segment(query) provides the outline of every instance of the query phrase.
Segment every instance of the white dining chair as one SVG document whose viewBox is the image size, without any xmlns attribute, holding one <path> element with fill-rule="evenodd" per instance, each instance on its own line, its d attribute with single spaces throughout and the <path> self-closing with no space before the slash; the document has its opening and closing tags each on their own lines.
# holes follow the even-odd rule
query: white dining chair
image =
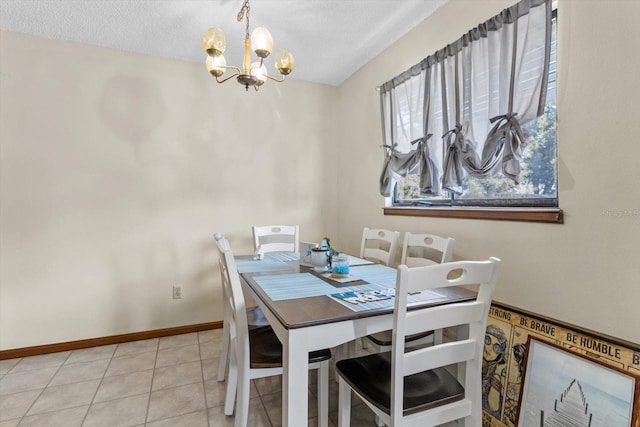
<svg viewBox="0 0 640 427">
<path fill-rule="evenodd" d="M 400 264 L 410 267 L 422 266 L 450 262 L 452 258 L 455 239 L 429 234 L 417 234 L 406 232 L 404 238 Z M 434 330 L 411 336 L 406 336 L 406 346 L 420 346 L 430 344 L 434 342 L 438 343 L 442 342 L 442 330 Z M 392 335 L 391 330 L 365 336 L 366 338 L 376 346 L 379 351 L 389 351 L 392 340 Z M 366 343 L 363 347 L 367 348 Z"/>
<path fill-rule="evenodd" d="M 223 286 L 225 290 L 226 303 L 230 308 L 229 326 L 230 340 L 229 371 L 224 409 L 225 415 L 232 415 L 235 407 L 235 427 L 247 427 L 250 392 L 250 380 L 282 374 L 282 345 L 270 326 L 248 329 L 244 297 L 241 287 L 240 280 L 233 254 L 226 239 L 222 238 L 216 242 L 222 255 L 219 260 L 220 268 L 223 273 Z M 309 369 L 317 369 L 318 425 L 322 427 L 328 427 L 328 382 L 330 350 L 326 349 L 309 353 Z"/>
<path fill-rule="evenodd" d="M 299 252 L 299 225 L 268 225 L 266 226 L 253 226 L 252 228 L 254 243 L 254 250 L 263 254 L 271 252 Z"/>
<path fill-rule="evenodd" d="M 231 312 L 230 308 L 227 304 L 223 304 L 223 323 L 222 340 L 219 357 L 218 368 L 218 381 L 221 382 L 225 381 L 227 368 L 229 361 L 229 352 L 230 340 L 229 327 L 231 320 Z M 248 306 L 246 310 L 248 328 L 251 329 L 269 325 L 268 321 L 259 306 Z M 224 254 L 221 251 L 230 249 L 228 241 L 220 232 L 214 234 L 214 238 L 220 257 Z M 225 287 L 222 286 L 223 302 L 227 300 Z M 221 283 L 225 282 L 224 273 L 221 269 Z"/>
<path fill-rule="evenodd" d="M 412 267 L 428 265 L 449 262 L 452 260 L 455 239 L 448 237 L 443 237 L 431 234 L 417 234 L 406 232 L 404 238 L 400 263 Z"/>
<path fill-rule="evenodd" d="M 383 229 L 372 229 L 365 227 L 362 234 L 360 253 L 360 258 L 384 264 L 388 266 L 392 265 L 395 259 L 399 241 L 400 232 Z M 355 345 L 355 341 L 347 344 L 346 352 L 350 354 L 354 354 Z M 362 337 L 361 343 L 363 350 L 368 348 L 366 337 Z M 345 351 L 343 345 L 343 352 Z"/>
<path fill-rule="evenodd" d="M 360 257 L 365 259 L 370 260 L 388 265 L 392 265 L 395 259 L 395 255 L 397 251 L 400 234 L 398 231 L 391 231 L 383 229 L 370 229 L 365 227 L 362 236 L 360 253 Z"/>
<path fill-rule="evenodd" d="M 335 363 L 339 381 L 338 426 L 343 427 L 350 425 L 351 390 L 374 412 L 381 422 L 389 426 L 416 426 L 425 427 L 439 425 L 464 418 L 466 426 L 481 427 L 482 397 L 481 384 L 484 341 L 487 319 L 494 289 L 500 260 L 495 257 L 485 261 L 461 261 L 429 266 L 410 268 L 404 265 L 399 265 L 396 288 L 393 327 L 394 337 L 391 351 L 342 360 Z M 408 293 L 427 291 L 431 289 L 472 285 L 477 287 L 476 300 L 407 311 Z M 408 351 L 405 347 L 405 337 L 427 330 L 458 327 L 458 335 L 450 341 Z M 458 379 L 446 367 L 454 364 L 458 366 Z"/>
</svg>

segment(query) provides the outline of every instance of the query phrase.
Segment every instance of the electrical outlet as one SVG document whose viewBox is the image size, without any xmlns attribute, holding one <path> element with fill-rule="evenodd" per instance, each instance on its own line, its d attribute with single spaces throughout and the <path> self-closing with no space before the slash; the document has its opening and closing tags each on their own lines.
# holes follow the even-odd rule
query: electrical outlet
<svg viewBox="0 0 640 427">
<path fill-rule="evenodd" d="M 173 288 L 173 299 L 181 299 L 182 297 L 182 289 L 180 285 L 174 285 Z"/>
</svg>

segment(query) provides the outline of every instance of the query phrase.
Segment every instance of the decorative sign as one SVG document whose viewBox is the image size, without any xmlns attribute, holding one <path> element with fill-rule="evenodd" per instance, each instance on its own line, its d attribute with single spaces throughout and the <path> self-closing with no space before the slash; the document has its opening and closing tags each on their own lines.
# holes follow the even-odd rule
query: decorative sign
<svg viewBox="0 0 640 427">
<path fill-rule="evenodd" d="M 627 372 L 632 376 L 640 376 L 640 345 L 627 342 L 608 337 L 551 319 L 494 302 L 490 310 L 485 338 L 482 387 L 483 401 L 483 427 L 515 427 L 520 406 L 520 395 L 524 378 L 525 358 L 529 337 L 551 343 L 602 365 L 611 367 L 622 372 Z M 633 410 L 636 415 L 640 409 L 640 403 L 636 397 Z M 635 416 L 635 427 L 640 427 L 639 417 Z"/>
</svg>

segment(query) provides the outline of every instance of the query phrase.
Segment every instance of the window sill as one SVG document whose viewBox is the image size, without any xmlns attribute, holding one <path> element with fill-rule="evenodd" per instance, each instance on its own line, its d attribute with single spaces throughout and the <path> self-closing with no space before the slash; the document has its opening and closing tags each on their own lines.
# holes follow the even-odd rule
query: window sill
<svg viewBox="0 0 640 427">
<path fill-rule="evenodd" d="M 552 223 L 563 224 L 563 213 L 561 209 L 557 208 L 489 208 L 467 207 L 384 207 L 384 215 L 414 216 L 425 217 L 496 220 Z"/>
</svg>

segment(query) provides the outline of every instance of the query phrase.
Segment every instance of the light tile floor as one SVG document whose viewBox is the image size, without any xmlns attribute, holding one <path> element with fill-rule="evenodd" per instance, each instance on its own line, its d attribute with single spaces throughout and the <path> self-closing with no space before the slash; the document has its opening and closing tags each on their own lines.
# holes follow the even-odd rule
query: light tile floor
<svg viewBox="0 0 640 427">
<path fill-rule="evenodd" d="M 201 427 L 233 426 L 234 419 L 223 414 L 225 382 L 217 382 L 218 358 L 222 333 L 222 329 L 85 349 L 0 361 L 0 427 L 57 427 L 129 427 Z M 281 427 L 281 376 L 253 380 L 250 406 L 249 427 Z M 353 399 L 352 426 L 376 426 L 373 413 L 360 401 Z M 317 408 L 315 372 L 310 372 L 309 402 L 310 426 L 317 426 Z M 330 427 L 337 426 L 337 386 L 332 373 L 330 383 Z M 359 347 L 358 352 L 367 352 Z"/>
</svg>

